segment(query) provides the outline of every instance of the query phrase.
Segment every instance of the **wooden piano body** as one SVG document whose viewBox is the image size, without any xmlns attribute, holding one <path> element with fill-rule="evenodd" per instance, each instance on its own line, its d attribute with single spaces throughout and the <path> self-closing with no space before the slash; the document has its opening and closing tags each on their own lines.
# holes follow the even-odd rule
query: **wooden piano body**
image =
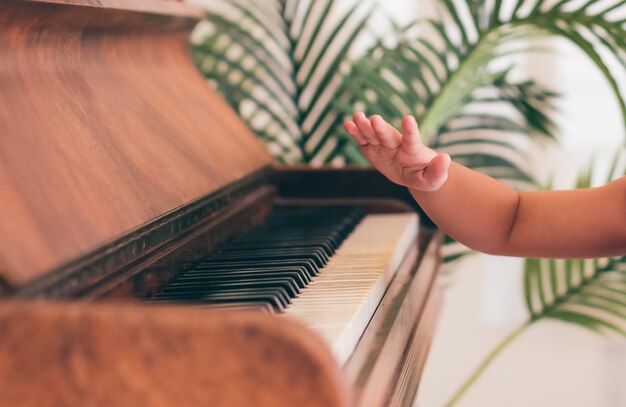
<svg viewBox="0 0 626 407">
<path fill-rule="evenodd" d="M 299 322 L 285 317 L 253 311 L 218 310 L 197 305 L 153 305 L 148 301 L 192 264 L 214 252 L 220 245 L 265 220 L 274 205 L 358 205 L 370 213 L 403 213 L 417 210 L 407 191 L 392 185 L 370 168 L 322 169 L 276 167 L 256 138 L 221 99 L 210 90 L 189 59 L 188 34 L 202 14 L 196 9 L 180 3 L 154 0 L 7 0 L 0 3 L 0 405 L 20 406 L 119 405 L 325 405 L 409 405 L 413 400 L 432 336 L 442 294 L 437 282 L 440 236 L 423 224 L 415 244 L 407 252 L 351 356 L 341 365 L 321 338 Z"/>
</svg>

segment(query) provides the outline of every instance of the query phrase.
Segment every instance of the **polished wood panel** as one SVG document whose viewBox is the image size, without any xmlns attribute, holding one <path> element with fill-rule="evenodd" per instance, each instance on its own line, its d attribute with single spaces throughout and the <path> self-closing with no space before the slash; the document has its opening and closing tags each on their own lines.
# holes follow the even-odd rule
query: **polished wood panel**
<svg viewBox="0 0 626 407">
<path fill-rule="evenodd" d="M 262 145 L 224 101 L 209 89 L 189 58 L 188 35 L 199 14 L 197 10 L 175 2 L 123 1 L 6 1 L 0 2 L 0 239 L 0 275 L 9 285 L 21 285 L 169 212 L 246 176 L 271 162 Z"/>
<path fill-rule="evenodd" d="M 409 407 L 414 406 L 417 396 L 422 375 L 430 349 L 438 319 L 443 303 L 443 290 L 438 277 L 434 283 L 428 298 L 423 312 L 405 352 L 403 356 L 403 360 L 397 376 L 396 385 L 386 405 L 392 405 L 398 407 Z"/>
<path fill-rule="evenodd" d="M 221 244 L 234 235 L 241 235 L 253 226 L 263 221 L 267 215 L 271 212 L 274 198 L 274 190 L 266 186 L 251 194 L 234 202 L 231 206 L 214 214 L 204 221 L 194 225 L 192 229 L 181 234 L 172 242 L 164 248 L 120 270 L 107 278 L 93 279 L 92 286 L 87 285 L 77 294 L 85 298 L 96 298 L 103 301 L 142 301 L 152 297 L 164 286 L 171 282 L 182 272 L 186 271 L 194 264 L 217 250 Z"/>
<path fill-rule="evenodd" d="M 437 280 L 440 264 L 441 234 L 420 233 L 420 247 L 409 254 L 388 289 L 361 340 L 357 349 L 344 369 L 354 393 L 353 404 L 364 407 L 369 406 L 395 405 L 390 403 L 390 397 L 398 392 L 398 387 L 405 370 L 412 370 L 413 377 L 421 375 L 427 351 L 430 346 L 431 338 L 423 335 L 417 340 L 413 339 L 417 329 L 426 333 L 435 329 L 431 314 L 437 312 L 429 303 L 436 301 L 432 292 Z M 413 397 L 417 391 L 417 383 L 410 382 L 401 393 L 408 397 Z M 407 353 L 412 350 L 420 355 L 407 364 Z"/>
<path fill-rule="evenodd" d="M 296 406 L 347 406 L 347 391 L 338 366 L 316 335 L 297 323 L 259 313 L 223 312 L 177 307 L 147 307 L 75 303 L 71 304 L 5 303 L 0 305 L 0 398 L 5 406 Z"/>
</svg>

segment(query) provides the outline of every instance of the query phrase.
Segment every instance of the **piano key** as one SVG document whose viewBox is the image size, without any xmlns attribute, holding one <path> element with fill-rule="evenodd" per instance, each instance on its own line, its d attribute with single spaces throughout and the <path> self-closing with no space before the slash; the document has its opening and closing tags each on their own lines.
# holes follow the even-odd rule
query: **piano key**
<svg viewBox="0 0 626 407">
<path fill-rule="evenodd" d="M 225 268 L 217 270 L 209 270 L 205 272 L 193 272 L 179 278 L 176 282 L 169 286 L 179 286 L 183 284 L 191 284 L 196 286 L 200 283 L 204 283 L 212 281 L 216 279 L 223 280 L 229 279 L 234 280 L 249 277 L 261 278 L 284 277 L 289 278 L 299 288 L 304 288 L 308 283 L 302 277 L 301 272 L 288 268 L 271 268 L 261 269 L 239 270 L 235 270 Z"/>
<path fill-rule="evenodd" d="M 341 363 L 345 362 L 352 352 L 401 262 L 411 245 L 417 244 L 417 218 L 415 214 L 388 214 L 384 215 L 368 215 L 356 227 L 352 233 L 342 244 L 331 259 L 302 293 L 284 311 L 284 315 L 298 319 L 319 333 L 324 337 Z"/>
<path fill-rule="evenodd" d="M 318 251 L 309 251 L 302 249 L 284 249 L 282 250 L 266 250 L 252 251 L 241 253 L 218 253 L 212 257 L 213 260 L 218 261 L 226 261 L 231 260 L 235 261 L 245 259 L 268 260 L 299 260 L 308 259 L 313 261 L 318 268 L 324 265 L 329 258 Z"/>
<path fill-rule="evenodd" d="M 251 244 L 263 241 L 266 242 L 277 242 L 279 243 L 287 241 L 285 240 L 301 241 L 318 238 L 325 239 L 330 246 L 334 251 L 339 245 L 339 243 L 346 237 L 338 232 L 334 233 L 330 232 L 326 233 L 313 234 L 304 230 L 300 231 L 295 230 L 287 236 L 284 234 L 276 234 L 268 233 L 263 235 L 245 236 L 232 241 L 235 243 L 240 244 L 252 243 Z"/>
<path fill-rule="evenodd" d="M 340 242 L 342 237 L 348 234 L 362 215 L 358 208 L 343 208 L 338 212 L 339 216 L 329 219 L 321 209 L 299 208 L 280 208 L 262 225 L 252 229 L 243 244 L 241 237 L 230 241 L 214 254 L 196 265 L 163 289 L 153 300 L 160 301 L 168 301 L 217 303 L 221 298 L 233 303 L 238 295 L 243 295 L 243 302 L 266 302 L 267 298 L 254 297 L 254 291 L 258 290 L 263 296 L 273 293 L 276 297 L 271 302 L 279 311 L 286 306 L 301 292 L 301 288 L 310 282 L 320 268 L 324 266 Z M 299 237 L 297 246 L 293 242 L 294 233 L 301 234 L 308 230 L 311 236 Z M 271 232 L 271 239 L 263 238 Z"/>
<path fill-rule="evenodd" d="M 277 249 L 286 248 L 309 249 L 316 249 L 323 250 L 326 256 L 330 257 L 334 253 L 335 248 L 327 242 L 314 241 L 296 240 L 292 239 L 276 241 L 269 241 L 265 239 L 245 242 L 235 241 L 221 248 L 220 251 L 224 253 L 248 251 L 254 249 Z"/>
<path fill-rule="evenodd" d="M 223 270 L 240 271 L 244 271 L 262 269 L 265 267 L 273 268 L 279 271 L 286 270 L 295 272 L 308 284 L 316 273 L 316 268 L 314 262 L 290 261 L 252 261 L 242 262 L 223 262 L 219 263 L 198 265 L 192 270 L 180 277 L 182 279 L 196 275 L 200 275 L 215 271 L 219 272 Z"/>
<path fill-rule="evenodd" d="M 185 307 L 190 308 L 200 308 L 221 309 L 231 311 L 236 310 L 259 311 L 264 313 L 273 314 L 275 313 L 274 308 L 269 304 L 265 302 L 254 302 L 244 302 L 236 303 L 238 302 L 218 303 L 204 303 L 198 302 L 185 304 Z M 179 305 L 179 301 L 171 301 L 163 300 L 158 303 L 162 305 L 167 304 L 174 304 Z"/>
<path fill-rule="evenodd" d="M 291 267 L 295 270 L 302 270 L 304 273 L 303 278 L 306 277 L 308 283 L 313 276 L 317 274 L 318 269 L 314 262 L 306 259 L 300 260 L 256 260 L 252 260 L 231 262 L 222 262 L 202 263 L 195 266 L 194 270 L 190 271 L 189 273 L 199 272 L 205 270 L 210 270 L 214 268 L 225 268 L 245 270 L 248 269 L 254 269 L 262 267 L 275 265 L 278 267 Z"/>
<path fill-rule="evenodd" d="M 164 291 L 164 295 L 171 293 L 178 293 L 192 295 L 196 293 L 200 295 L 205 292 L 222 291 L 227 291 L 232 287 L 236 288 L 241 287 L 249 287 L 253 288 L 266 286 L 284 289 L 288 299 L 295 298 L 301 291 L 295 281 L 289 275 L 288 277 L 265 273 L 265 275 L 229 276 L 213 276 L 213 278 L 205 278 L 200 281 L 196 280 L 183 282 L 175 282 L 168 286 Z M 210 289 L 201 286 L 199 283 L 210 285 Z"/>
<path fill-rule="evenodd" d="M 158 302 L 165 300 L 169 302 L 186 302 L 212 304 L 221 304 L 230 302 L 237 303 L 251 302 L 258 303 L 265 303 L 269 305 L 275 310 L 282 311 L 288 304 L 280 290 L 272 288 L 240 288 L 240 289 L 218 292 L 208 292 L 196 297 L 190 298 L 184 294 L 160 296 L 154 300 Z"/>
<path fill-rule="evenodd" d="M 332 348 L 341 363 L 349 357 L 410 246 L 416 244 L 417 218 L 415 214 L 353 215 L 356 211 L 351 211 L 351 220 L 362 219 L 360 223 L 344 228 L 346 219 L 334 219 L 335 224 L 344 226 L 315 228 L 315 221 L 298 219 L 296 210 L 290 210 L 290 214 L 281 218 L 282 225 L 273 217 L 263 226 L 251 231 L 252 236 L 240 237 L 227 243 L 223 249 L 199 263 L 168 286 L 157 297 L 157 301 L 191 301 L 210 305 L 221 304 L 264 304 L 277 312 L 296 318 L 320 333 Z M 330 242 L 329 235 L 340 237 L 339 231 L 347 237 L 336 248 L 317 244 L 306 246 L 303 242 Z M 305 237 L 307 223 L 314 232 L 314 236 Z M 296 223 L 297 227 L 289 229 L 288 221 Z M 272 229 L 279 232 L 270 235 Z"/>
</svg>

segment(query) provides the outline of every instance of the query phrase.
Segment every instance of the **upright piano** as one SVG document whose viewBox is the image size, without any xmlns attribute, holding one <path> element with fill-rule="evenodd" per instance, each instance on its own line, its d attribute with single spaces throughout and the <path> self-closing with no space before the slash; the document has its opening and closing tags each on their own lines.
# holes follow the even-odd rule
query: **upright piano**
<svg viewBox="0 0 626 407">
<path fill-rule="evenodd" d="M 221 406 L 283 406 L 412 405 L 442 300 L 438 281 L 440 234 L 426 222 L 406 190 L 395 186 L 371 169 L 286 167 L 275 165 L 263 146 L 226 103 L 211 91 L 191 61 L 187 37 L 203 13 L 187 4 L 155 0 L 5 0 L 0 3 L 0 405 L 13 406 Z"/>
</svg>

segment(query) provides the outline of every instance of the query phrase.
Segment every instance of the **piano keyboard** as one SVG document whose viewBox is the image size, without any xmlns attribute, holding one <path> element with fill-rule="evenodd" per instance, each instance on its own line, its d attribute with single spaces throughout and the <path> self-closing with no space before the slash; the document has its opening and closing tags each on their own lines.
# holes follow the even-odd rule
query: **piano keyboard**
<svg viewBox="0 0 626 407">
<path fill-rule="evenodd" d="M 251 306 L 279 312 L 285 309 L 313 279 L 364 215 L 358 207 L 312 207 L 277 207 L 265 222 L 253 228 L 247 233 L 228 242 L 208 258 L 201 261 L 163 289 L 154 299 L 158 301 L 193 302 L 210 305 Z"/>
<path fill-rule="evenodd" d="M 367 215 L 341 246 L 326 266 L 320 271 L 319 275 L 295 301 L 284 313 L 301 321 L 322 335 L 330 345 L 340 363 L 344 363 L 352 353 L 357 343 L 368 324 L 395 273 L 401 264 L 411 245 L 417 244 L 417 215 L 410 213 Z"/>
<path fill-rule="evenodd" d="M 300 320 L 323 336 L 332 348 L 340 363 L 344 363 L 352 352 L 410 246 L 416 242 L 418 224 L 416 215 L 411 213 L 364 215 L 359 207 L 278 206 L 265 222 L 253 228 L 249 232 L 226 243 L 216 252 L 179 276 L 176 280 L 163 288 L 152 300 L 162 302 L 181 302 L 223 307 L 250 307 L 283 314 Z"/>
</svg>

